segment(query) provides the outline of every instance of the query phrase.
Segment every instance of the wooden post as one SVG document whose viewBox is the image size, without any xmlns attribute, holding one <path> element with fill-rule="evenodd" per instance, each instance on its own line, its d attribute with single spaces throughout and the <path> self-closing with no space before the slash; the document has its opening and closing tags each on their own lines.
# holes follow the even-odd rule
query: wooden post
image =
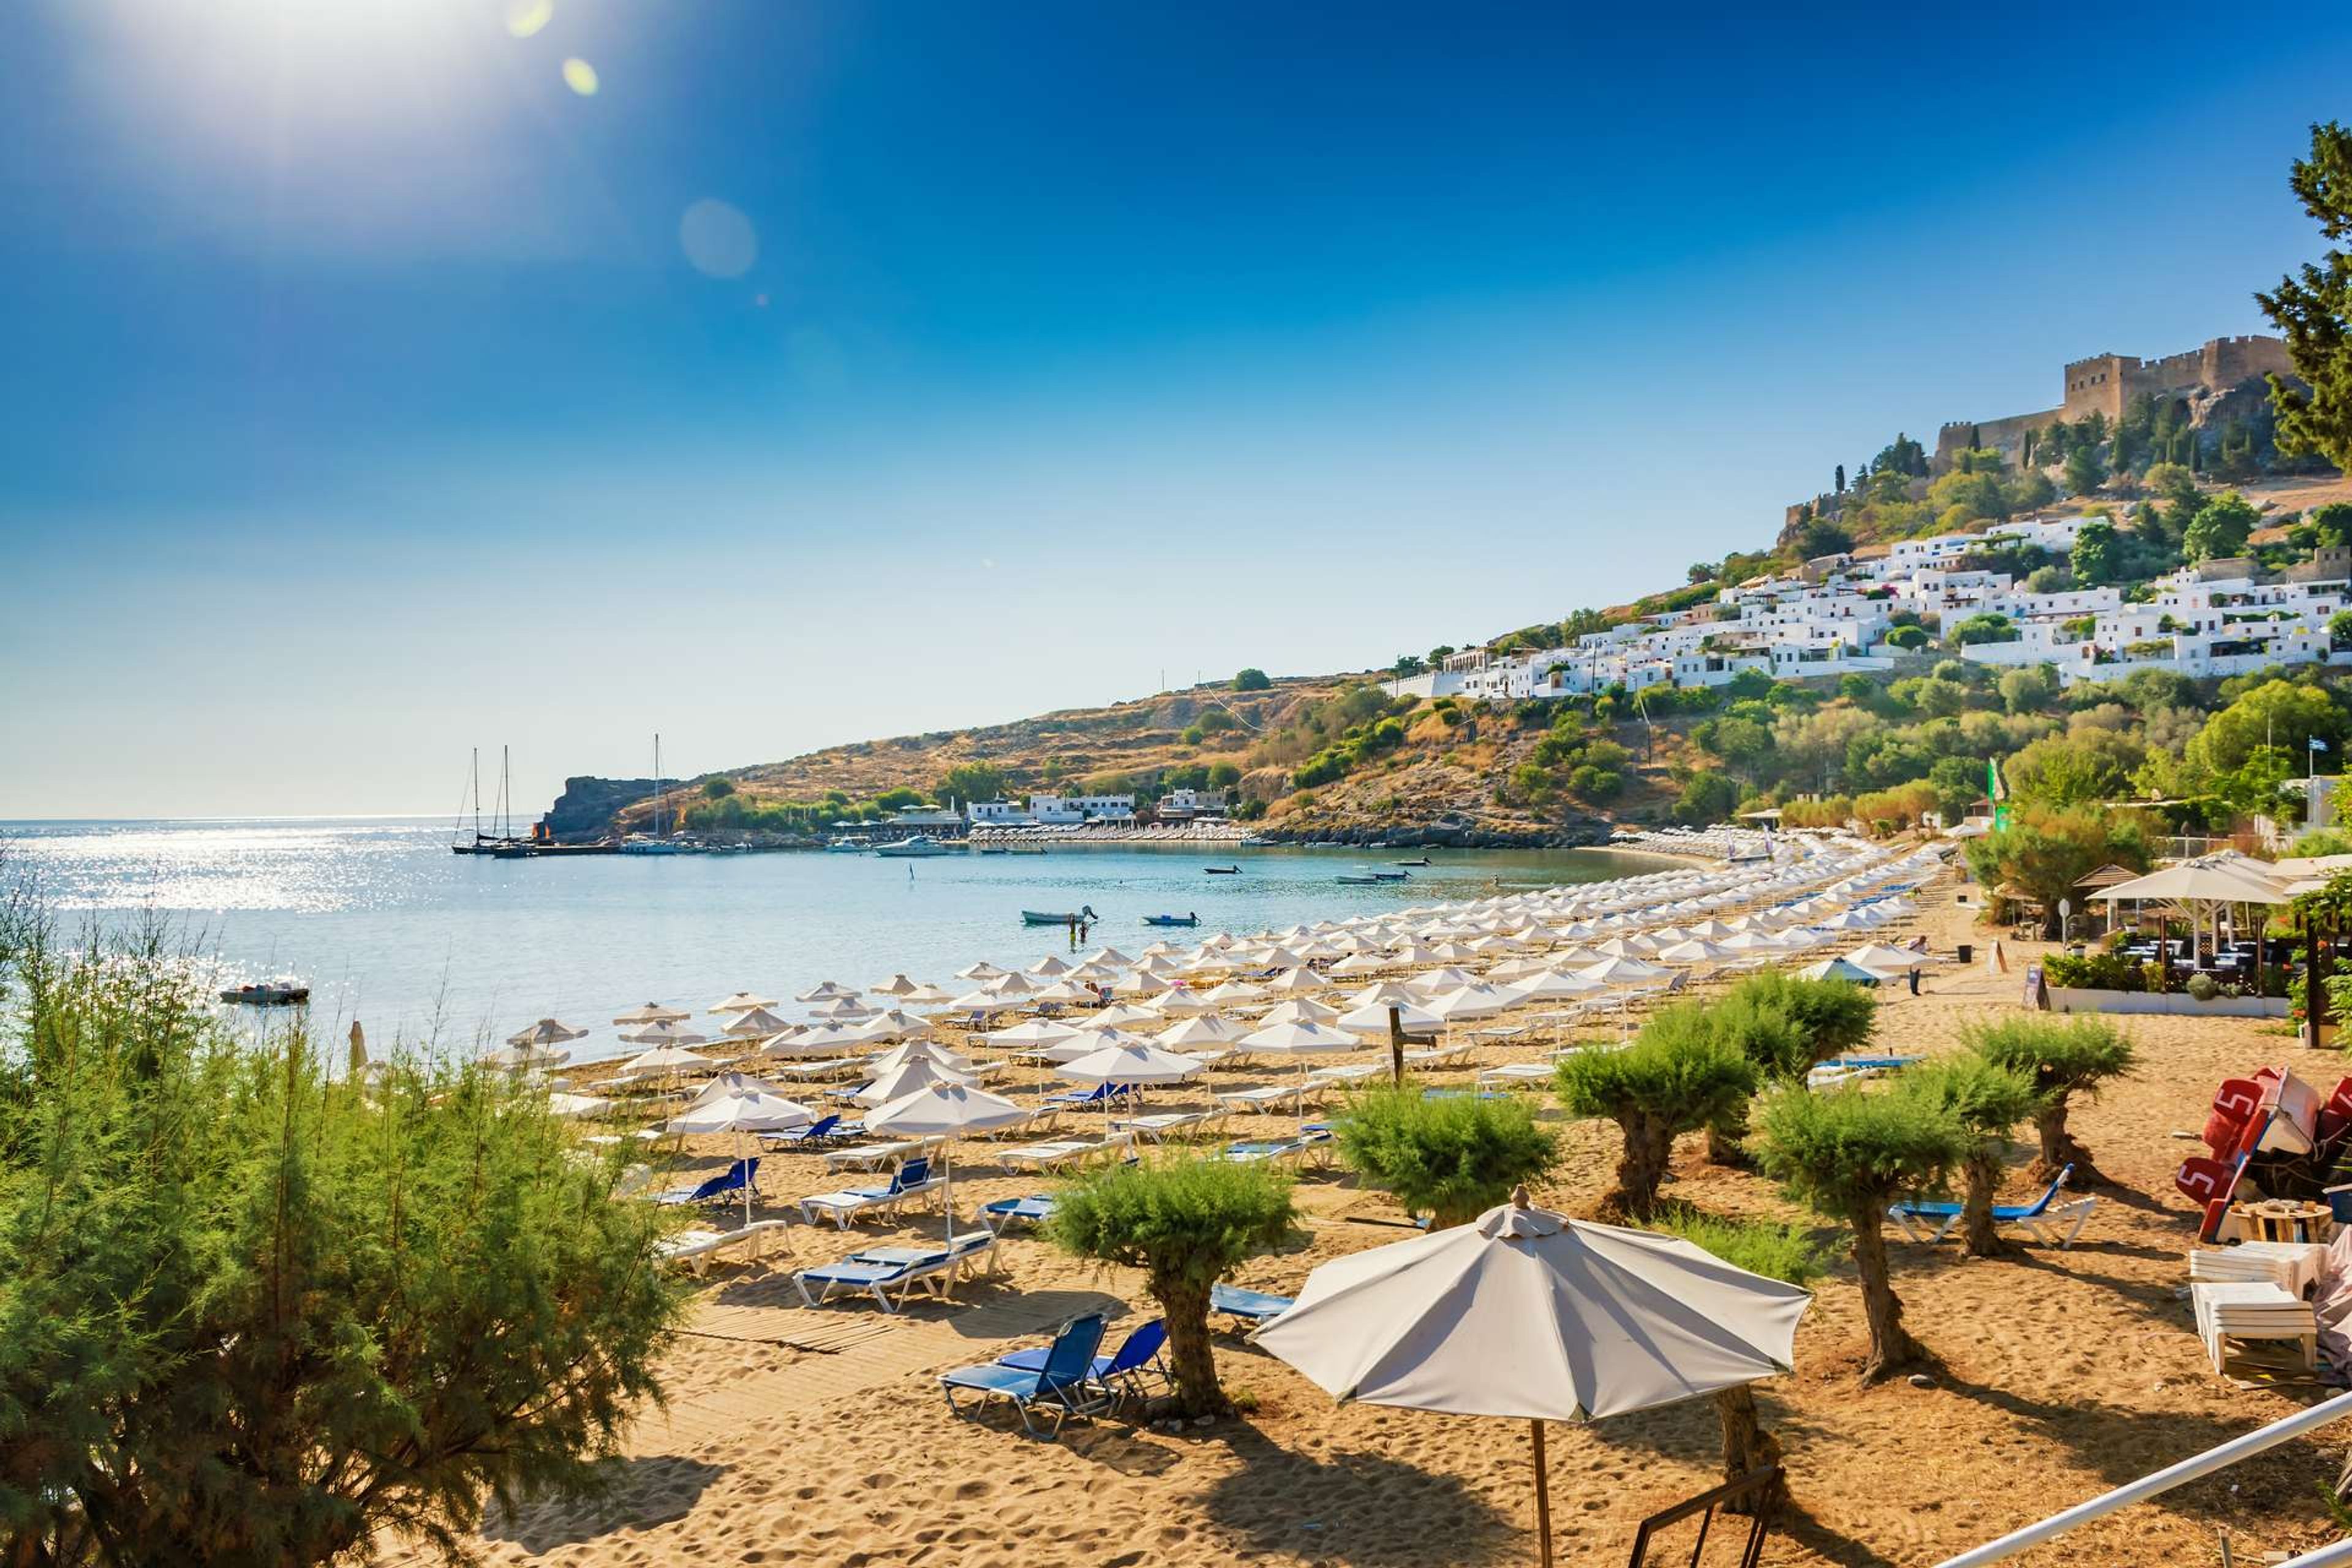
<svg viewBox="0 0 2352 1568">
<path fill-rule="evenodd" d="M 1549 1498 L 1544 1424 L 1540 1418 L 1531 1421 L 1540 1568 L 1553 1568 L 1552 1540 Z"/>
<path fill-rule="evenodd" d="M 1392 1086 L 1402 1087 L 1404 1075 L 1403 1058 L 1405 1037 L 1401 1020 L 1401 1009 L 1392 1004 L 1388 1010 L 1389 1029 L 1391 1058 Z"/>
<path fill-rule="evenodd" d="M 2321 950 L 2317 921 L 2306 915 L 2304 923 L 2305 944 L 2305 1044 L 2307 1048 L 2319 1049 L 2326 1004 L 2320 962 Z"/>
</svg>

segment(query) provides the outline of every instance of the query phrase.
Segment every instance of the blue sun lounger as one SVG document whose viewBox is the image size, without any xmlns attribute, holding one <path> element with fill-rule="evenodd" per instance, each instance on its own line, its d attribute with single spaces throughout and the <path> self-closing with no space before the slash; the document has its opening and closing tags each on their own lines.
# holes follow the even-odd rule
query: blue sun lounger
<svg viewBox="0 0 2352 1568">
<path fill-rule="evenodd" d="M 1990 1213 L 1996 1227 L 2017 1226 L 2043 1243 L 2065 1249 L 2078 1237 L 2097 1200 L 2086 1195 L 2064 1205 L 2053 1205 L 2074 1169 L 2070 1163 L 2032 1205 L 1994 1206 Z M 1964 1215 L 1963 1204 L 1937 1201 L 1904 1201 L 1891 1206 L 1888 1213 L 1912 1240 L 1932 1244 L 1944 1238 Z M 2060 1226 L 2071 1217 L 2073 1224 L 2059 1235 Z"/>
<path fill-rule="evenodd" d="M 1051 1195 L 1030 1195 L 1022 1197 L 996 1200 L 982 1206 L 981 1213 L 985 1222 L 1001 1230 L 1015 1221 L 1035 1225 L 1052 1216 L 1057 1206 L 1056 1200 Z"/>
<path fill-rule="evenodd" d="M 1221 1283 L 1213 1285 L 1210 1305 L 1211 1310 L 1226 1314 L 1234 1320 L 1238 1328 L 1253 1329 L 1276 1320 L 1296 1304 L 1296 1299 Z"/>
<path fill-rule="evenodd" d="M 944 1185 L 942 1179 L 932 1173 L 928 1158 L 917 1157 L 900 1166 L 887 1186 L 851 1189 L 810 1195 L 798 1201 L 804 1221 L 814 1225 L 821 1215 L 833 1217 L 840 1229 L 846 1230 L 853 1218 L 868 1210 L 893 1212 L 913 1199 Z"/>
<path fill-rule="evenodd" d="M 839 1113 L 830 1113 L 801 1127 L 763 1134 L 762 1142 L 772 1146 L 793 1147 L 825 1142 L 843 1136 L 842 1117 Z"/>
<path fill-rule="evenodd" d="M 961 1368 L 941 1375 L 940 1382 L 954 1415 L 975 1420 L 990 1400 L 1000 1398 L 1013 1404 L 1029 1436 L 1057 1438 L 1063 1424 L 1072 1416 L 1088 1416 L 1107 1405 L 1108 1396 L 1091 1388 L 1089 1374 L 1104 1332 L 1105 1320 L 1101 1313 L 1089 1313 L 1069 1321 L 1046 1349 L 1044 1363 L 1034 1371 L 995 1363 Z M 976 1396 L 969 1405 L 957 1403 L 958 1389 Z M 1050 1429 L 1040 1433 L 1039 1418 L 1051 1418 Z"/>
<path fill-rule="evenodd" d="M 1098 1391 L 1115 1397 L 1123 1394 L 1143 1398 L 1150 1392 L 1148 1378 L 1156 1378 L 1163 1387 L 1171 1382 L 1161 1355 L 1167 1338 L 1164 1319 L 1153 1319 L 1131 1331 L 1115 1354 L 1094 1356 L 1087 1376 Z M 1015 1352 L 999 1358 L 996 1364 L 1022 1371 L 1043 1371 L 1050 1353 L 1050 1347 L 1037 1347 Z"/>
<path fill-rule="evenodd" d="M 666 1206 L 723 1201 L 739 1194 L 753 1184 L 760 1161 L 756 1156 L 737 1160 L 724 1172 L 691 1187 L 681 1187 L 653 1194 L 653 1201 Z"/>
</svg>

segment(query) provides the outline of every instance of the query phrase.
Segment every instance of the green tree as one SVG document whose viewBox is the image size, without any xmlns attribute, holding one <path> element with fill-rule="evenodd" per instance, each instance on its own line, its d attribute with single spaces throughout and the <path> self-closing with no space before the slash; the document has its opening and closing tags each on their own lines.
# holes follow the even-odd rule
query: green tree
<svg viewBox="0 0 2352 1568">
<path fill-rule="evenodd" d="M 2019 1015 L 1964 1028 L 1963 1041 L 1981 1058 L 2030 1078 L 2039 1098 L 2034 1115 L 2041 1152 L 2032 1174 L 2046 1182 L 2072 1164 L 2074 1185 L 2085 1187 L 2106 1183 L 2093 1163 L 2089 1151 L 2074 1138 L 2068 1127 L 2069 1106 L 2076 1096 L 2093 1100 L 2106 1081 L 2127 1075 L 2137 1064 L 2136 1050 L 2112 1022 L 2096 1015 L 2058 1016 Z"/>
<path fill-rule="evenodd" d="M 2335 502 L 2312 509 L 2307 520 L 2313 531 L 2314 544 L 2323 547 L 2342 547 L 2352 544 L 2352 502 Z"/>
<path fill-rule="evenodd" d="M 1000 799 L 1006 782 L 1006 776 L 1001 768 L 984 763 L 968 762 L 950 766 L 942 775 L 935 798 L 943 803 L 950 799 L 962 803 Z"/>
<path fill-rule="evenodd" d="M 2104 585 L 2116 580 L 2117 566 L 2117 533 L 2113 524 L 2103 520 L 2084 524 L 2078 533 L 2070 558 L 2070 568 L 2076 582 L 2086 588 Z"/>
<path fill-rule="evenodd" d="M 1675 820 L 1692 826 L 1708 826 L 1727 820 L 1738 803 L 1739 794 L 1737 783 L 1721 773 L 1703 770 L 1694 773 L 1685 783 L 1673 808 Z"/>
<path fill-rule="evenodd" d="M 2254 296 L 2265 313 L 2285 336 L 2289 355 L 2305 387 L 2298 390 L 2275 374 L 2269 378 L 2277 449 L 2287 456 L 2322 455 L 2339 468 L 2352 469 L 2352 256 L 2341 247 L 2330 247 L 2318 263 L 2307 263 L 2271 290 Z M 2329 241 L 2352 237 L 2352 132 L 2332 121 L 2313 127 L 2311 155 L 2294 162 L 2290 178 L 2291 188 Z"/>
<path fill-rule="evenodd" d="M 1683 1004 L 1654 1014 L 1631 1046 L 1617 1050 L 1588 1048 L 1561 1058 L 1556 1072 L 1561 1104 L 1574 1116 L 1604 1117 L 1617 1121 L 1622 1140 L 1615 1187 L 1605 1202 L 1609 1208 L 1641 1221 L 1656 1208 L 1658 1188 L 1668 1172 L 1674 1138 L 1706 1126 L 1753 1096 L 1758 1083 L 1755 1068 L 1734 1047 L 1716 1037 L 1696 1004 Z"/>
<path fill-rule="evenodd" d="M 719 777 L 705 781 L 701 787 L 701 793 L 706 800 L 716 801 L 723 799 L 736 794 L 736 785 L 729 779 Z"/>
<path fill-rule="evenodd" d="M 1386 1088 L 1357 1096 L 1336 1128 L 1341 1161 L 1368 1183 L 1389 1191 L 1411 1212 L 1430 1214 L 1434 1229 L 1463 1224 L 1507 1200 L 1514 1188 L 1547 1172 L 1558 1156 L 1558 1136 L 1538 1125 L 1524 1101 L 1467 1099 L 1424 1100 L 1415 1089 Z"/>
<path fill-rule="evenodd" d="M 1792 1196 L 1849 1225 L 1871 1341 L 1863 1375 L 1874 1382 L 1921 1358 L 1924 1349 L 1901 1323 L 1902 1305 L 1892 1286 L 1883 1228 L 1889 1205 L 1906 1194 L 1939 1190 L 1968 1149 L 1968 1135 L 1955 1115 L 1915 1096 L 1848 1089 L 1826 1093 L 1783 1093 L 1769 1100 L 1762 1121 L 1759 1153 L 1765 1170 L 1785 1184 Z"/>
<path fill-rule="evenodd" d="M 0 1544 L 13 1563 L 312 1563 L 359 1556 L 384 1531 L 416 1535 L 454 1554 L 489 1497 L 585 1493 L 641 1401 L 660 1397 L 655 1367 L 684 1310 L 681 1289 L 658 1262 L 665 1211 L 613 1199 L 619 1161 L 589 1161 L 539 1091 L 478 1066 L 391 1064 L 366 1083 L 333 1079 L 299 1026 L 242 1040 L 217 1024 L 159 930 L 66 956 L 37 910 L 0 932 L 0 990 L 21 1004 L 0 1029 Z"/>
<path fill-rule="evenodd" d="M 1931 640 L 1928 632 L 1916 624 L 1894 626 L 1886 635 L 1884 640 L 1889 646 L 1902 651 L 1912 651 L 1926 647 Z"/>
<path fill-rule="evenodd" d="M 2260 523 L 2260 512 L 2233 489 L 2210 500 L 2189 522 L 2183 536 L 2183 549 L 2192 561 L 2239 556 L 2243 552 L 2251 531 Z"/>
<path fill-rule="evenodd" d="M 1970 1256 L 1990 1257 L 2011 1250 L 1999 1237 L 1991 1216 L 2003 1163 L 2011 1145 L 2011 1129 L 2036 1114 L 2042 1101 L 2031 1077 L 2011 1067 L 1997 1064 L 1979 1055 L 1968 1052 L 1906 1072 L 1899 1081 L 1902 1092 L 1917 1094 L 1955 1116 L 1969 1135 L 1968 1149 L 1961 1162 L 1964 1182 L 1962 1225 L 1965 1251 Z"/>
<path fill-rule="evenodd" d="M 2259 749 L 2270 746 L 2300 759 L 2314 737 L 2338 750 L 2347 732 L 2344 708 L 2322 688 L 2272 678 L 2252 688 L 2210 717 L 2185 749 L 2188 762 L 2217 777 L 2241 770 Z"/>
<path fill-rule="evenodd" d="M 1802 1085 L 1809 1071 L 1820 1062 L 1863 1047 L 1871 1042 L 1878 1002 L 1873 992 L 1852 982 L 1808 979 L 1777 971 L 1765 971 L 1741 979 L 1727 994 L 1725 1005 L 1746 1005 L 1774 1012 L 1789 1019 L 1797 1031 L 1799 1054 L 1771 1061 L 1758 1059 L 1759 1068 L 1777 1082 Z"/>
<path fill-rule="evenodd" d="M 2352 647 L 2352 610 L 2338 611 L 2329 618 L 2328 626 L 2332 648 L 2339 650 Z"/>
<path fill-rule="evenodd" d="M 1178 1409 L 1187 1416 L 1224 1414 L 1229 1407 L 1218 1379 L 1207 1323 L 1212 1288 L 1243 1259 L 1286 1241 L 1293 1234 L 1295 1215 L 1288 1179 L 1264 1166 L 1182 1158 L 1133 1165 L 1097 1167 L 1064 1184 L 1046 1230 L 1049 1238 L 1070 1254 L 1144 1271 L 1148 1289 L 1163 1310 Z"/>
<path fill-rule="evenodd" d="M 1687 1027 L 1703 1029 L 1715 1039 L 1738 1052 L 1757 1072 L 1759 1081 L 1784 1079 L 1792 1069 L 1801 1077 L 1805 1068 L 1793 1066 L 1806 1055 L 1807 1043 L 1796 1022 L 1785 1012 L 1749 997 L 1730 996 L 1710 1005 L 1692 1005 L 1682 1014 Z M 1706 1128 L 1706 1157 L 1712 1163 L 1729 1165 L 1746 1163 L 1743 1146 L 1748 1129 L 1748 1101 L 1742 1100 L 1726 1105 Z"/>
<path fill-rule="evenodd" d="M 2151 466 L 2143 477 L 2143 483 L 2151 493 L 2162 499 L 2167 506 L 2180 516 L 2183 524 L 2203 504 L 2195 472 L 2180 462 L 2159 462 Z"/>
<path fill-rule="evenodd" d="M 1966 851 L 1972 874 L 1989 889 L 2013 885 L 2042 907 L 2044 934 L 2053 940 L 2061 935 L 2058 902 L 2076 899 L 2076 882 L 2109 862 L 2144 872 L 2150 863 L 2147 843 L 2137 822 L 2088 806 L 2050 807 L 2027 805 L 2014 809 L 2009 827 L 1969 841 Z"/>
<path fill-rule="evenodd" d="M 2133 774 L 2145 758 L 2145 748 L 2131 735 L 2109 730 L 2084 727 L 2070 734 L 2044 736 L 2032 742 L 2012 755 L 2004 765 L 2004 775 L 2016 799 L 2061 807 L 2079 805 L 2116 798 L 2128 791 Z"/>
<path fill-rule="evenodd" d="M 1273 684 L 1271 679 L 1264 670 L 1253 667 L 1242 669 L 1235 677 L 1232 684 L 1234 690 L 1244 692 L 1269 689 Z"/>
<path fill-rule="evenodd" d="M 2107 475 L 2095 446 L 2078 446 L 2069 452 L 2063 469 L 2065 487 L 2069 494 L 2080 496 L 2094 493 L 2102 484 Z"/>
<path fill-rule="evenodd" d="M 1852 534 L 1842 526 L 1824 519 L 1812 518 L 1799 526 L 1792 542 L 1799 559 L 1808 561 L 1851 552 L 1854 546 Z"/>
<path fill-rule="evenodd" d="M 1724 1262 L 1748 1272 L 1803 1288 L 1825 1272 L 1826 1260 L 1803 1226 L 1763 1221 L 1720 1218 L 1686 1208 L 1662 1210 L 1651 1227 L 1685 1239 Z M 1779 1465 L 1783 1455 L 1780 1443 L 1762 1428 L 1751 1384 L 1740 1384 L 1715 1394 L 1721 1432 L 1725 1480 L 1733 1481 L 1753 1471 Z M 1776 1484 L 1757 1510 L 1735 1507 L 1734 1511 L 1772 1511 L 1787 1501 L 1785 1484 Z"/>
<path fill-rule="evenodd" d="M 2005 709 L 2011 714 L 2025 714 L 2044 711 L 2059 695 L 2060 684 L 2055 668 L 2046 663 L 2011 668 L 2000 675 L 1997 686 Z"/>
</svg>

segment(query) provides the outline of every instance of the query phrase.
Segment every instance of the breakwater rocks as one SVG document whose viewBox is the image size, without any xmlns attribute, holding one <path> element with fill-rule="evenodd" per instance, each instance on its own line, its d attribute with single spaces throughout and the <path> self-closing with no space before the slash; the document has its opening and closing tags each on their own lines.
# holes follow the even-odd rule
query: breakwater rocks
<svg viewBox="0 0 2352 1568">
<path fill-rule="evenodd" d="M 612 779 L 590 776 L 567 777 L 564 789 L 542 818 L 550 832 L 560 841 L 594 840 L 614 831 L 615 816 L 624 807 L 652 797 L 656 784 L 653 779 Z"/>
</svg>

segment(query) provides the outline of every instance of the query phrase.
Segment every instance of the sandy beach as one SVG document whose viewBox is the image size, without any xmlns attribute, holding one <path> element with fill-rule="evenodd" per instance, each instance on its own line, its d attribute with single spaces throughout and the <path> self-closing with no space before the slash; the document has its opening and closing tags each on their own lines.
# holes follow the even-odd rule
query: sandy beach
<svg viewBox="0 0 2352 1568">
<path fill-rule="evenodd" d="M 490 1521 L 478 1545 L 489 1562 L 657 1567 L 709 1563 L 940 1565 L 1322 1563 L 1381 1567 L 1534 1561 L 1526 1431 L 1518 1425 L 1340 1405 L 1236 1337 L 1220 1338 L 1221 1372 L 1244 1415 L 1173 1434 L 1098 1418 L 1050 1445 L 950 1416 L 933 1374 L 1034 1342 L 1076 1310 L 1107 1308 L 1114 1338 L 1151 1313 L 1139 1279 L 1069 1259 L 1025 1231 L 1006 1237 L 998 1272 L 897 1317 L 852 1304 L 803 1309 L 784 1272 L 877 1242 L 937 1236 L 936 1208 L 893 1227 L 793 1227 L 791 1255 L 711 1274 L 668 1364 L 669 1406 L 638 1421 L 604 1497 L 590 1504 L 537 1503 Z M 2312 1392 L 2245 1388 L 2214 1376 L 2192 1331 L 2184 1280 L 2194 1212 L 2169 1183 L 2218 1079 L 2302 1054 L 2278 1024 L 2132 1019 L 2145 1064 L 2136 1077 L 2075 1113 L 2074 1125 L 2112 1178 L 2078 1244 L 2012 1258 L 1965 1260 L 1955 1247 L 1895 1244 L 1895 1281 L 1911 1327 L 1942 1360 L 1930 1385 L 1860 1384 L 1864 1326 L 1842 1236 L 1822 1226 L 1840 1255 L 1798 1337 L 1795 1373 L 1759 1387 L 1765 1420 L 1785 1444 L 1798 1511 L 1770 1541 L 1766 1563 L 1926 1565 L 2299 1407 Z M 2243 1562 L 2328 1538 L 2315 1489 L 2336 1472 L 2331 1445 L 2307 1439 L 2082 1531 L 2022 1561 L 2112 1568 L 2213 1560 L 2225 1530 Z M 1715 1484 L 1717 1431 L 1705 1401 L 1554 1433 L 1551 1473 L 1562 1562 L 1620 1563 L 1641 1517 Z M 1250 1260 L 1235 1282 L 1289 1293 L 1320 1260 L 1407 1236 L 1393 1201 L 1337 1170 L 1306 1173 L 1297 1191 L 1306 1232 L 1296 1250 Z M 1982 966 L 1937 969 L 1918 998 L 1885 987 L 1876 1045 L 1905 1053 L 1947 1051 L 1966 1022 L 2018 1005 L 2019 975 L 1990 976 Z M 1755 1173 L 1703 1165 L 1695 1138 L 1680 1147 L 1668 1195 L 1717 1213 L 1806 1217 Z M 1609 1182 L 1614 1127 L 1564 1121 L 1566 1159 L 1538 1201 L 1588 1213 Z M 1053 1179 L 994 1169 L 984 1144 L 963 1144 L 956 1171 L 957 1206 L 1050 1189 Z M 1921 891 L 1919 912 L 1885 936 L 1985 942 L 1948 879 Z M 761 1175 L 770 1215 L 786 1196 L 839 1186 L 814 1155 L 772 1156 Z M 1227 1136 L 1279 1135 L 1289 1117 L 1234 1118 Z M 715 1140 L 688 1168 L 715 1172 L 728 1152 Z M 1481 1048 L 1479 1065 L 1528 1058 L 1528 1049 Z M 2019 1148 L 2006 1195 L 2029 1194 Z M 1166 1110 L 1206 1098 L 1180 1089 L 1158 1097 Z M 2334 1059 L 2304 1069 L 2332 1084 Z"/>
</svg>

